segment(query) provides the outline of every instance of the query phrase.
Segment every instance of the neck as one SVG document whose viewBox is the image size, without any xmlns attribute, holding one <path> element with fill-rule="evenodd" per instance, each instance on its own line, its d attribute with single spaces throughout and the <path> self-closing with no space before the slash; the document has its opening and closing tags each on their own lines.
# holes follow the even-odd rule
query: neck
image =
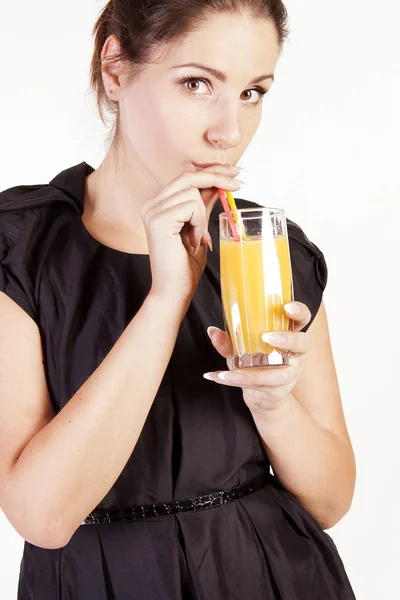
<svg viewBox="0 0 400 600">
<path fill-rule="evenodd" d="M 148 172 L 138 156 L 132 152 L 123 152 L 113 145 L 108 152 L 100 166 L 90 175 L 86 178 L 83 220 L 92 222 L 110 229 L 125 231 L 142 239 L 146 238 L 144 227 L 140 215 L 140 210 L 144 201 L 157 195 L 160 190 L 160 186 Z"/>
</svg>

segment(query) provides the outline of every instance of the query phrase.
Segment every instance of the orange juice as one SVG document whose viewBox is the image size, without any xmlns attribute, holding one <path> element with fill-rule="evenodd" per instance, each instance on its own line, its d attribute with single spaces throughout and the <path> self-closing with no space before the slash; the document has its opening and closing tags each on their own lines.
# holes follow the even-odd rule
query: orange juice
<svg viewBox="0 0 400 600">
<path fill-rule="evenodd" d="M 286 236 L 272 236 L 268 243 L 259 236 L 254 238 L 250 236 L 244 241 L 222 240 L 220 246 L 221 291 L 226 323 L 236 356 L 247 354 L 270 354 L 274 349 L 260 338 L 263 333 L 281 330 L 289 330 L 291 320 L 286 316 L 283 305 L 292 301 L 292 280 L 288 240 Z"/>
</svg>

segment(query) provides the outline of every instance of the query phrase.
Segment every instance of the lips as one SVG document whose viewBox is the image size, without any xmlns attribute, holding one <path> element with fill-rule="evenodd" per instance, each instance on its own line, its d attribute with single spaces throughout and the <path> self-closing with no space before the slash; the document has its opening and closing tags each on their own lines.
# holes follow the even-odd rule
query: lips
<svg viewBox="0 0 400 600">
<path fill-rule="evenodd" d="M 201 165 L 194 163 L 192 164 L 195 166 L 196 170 L 201 170 L 213 165 L 213 164 L 217 164 L 215 163 L 205 164 Z"/>
</svg>

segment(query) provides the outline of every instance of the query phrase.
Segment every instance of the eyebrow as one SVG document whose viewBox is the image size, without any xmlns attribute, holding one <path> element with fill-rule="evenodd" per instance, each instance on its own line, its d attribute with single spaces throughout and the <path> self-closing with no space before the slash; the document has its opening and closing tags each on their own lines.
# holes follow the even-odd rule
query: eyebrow
<svg viewBox="0 0 400 600">
<path fill-rule="evenodd" d="M 214 68 L 209 67 L 198 63 L 187 63 L 189 64 L 179 65 L 171 68 L 193 67 L 201 69 L 206 71 L 213 75 L 217 79 L 222 82 L 227 82 L 227 75 L 224 73 Z M 250 82 L 250 86 L 251 85 L 258 83 L 266 79 L 271 79 L 274 81 L 274 74 L 268 74 L 257 77 Z"/>
</svg>

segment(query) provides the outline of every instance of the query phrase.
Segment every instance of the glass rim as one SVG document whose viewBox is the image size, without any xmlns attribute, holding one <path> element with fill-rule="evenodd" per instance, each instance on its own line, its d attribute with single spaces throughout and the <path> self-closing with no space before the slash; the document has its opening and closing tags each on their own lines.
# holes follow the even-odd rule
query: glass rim
<svg viewBox="0 0 400 600">
<path fill-rule="evenodd" d="M 285 214 L 285 210 L 281 208 L 267 207 L 261 207 L 257 208 L 249 208 L 233 210 L 228 211 L 224 211 L 219 214 L 220 217 L 229 215 L 231 213 L 248 213 L 269 211 L 270 214 L 277 214 L 279 213 L 284 215 Z"/>
</svg>

